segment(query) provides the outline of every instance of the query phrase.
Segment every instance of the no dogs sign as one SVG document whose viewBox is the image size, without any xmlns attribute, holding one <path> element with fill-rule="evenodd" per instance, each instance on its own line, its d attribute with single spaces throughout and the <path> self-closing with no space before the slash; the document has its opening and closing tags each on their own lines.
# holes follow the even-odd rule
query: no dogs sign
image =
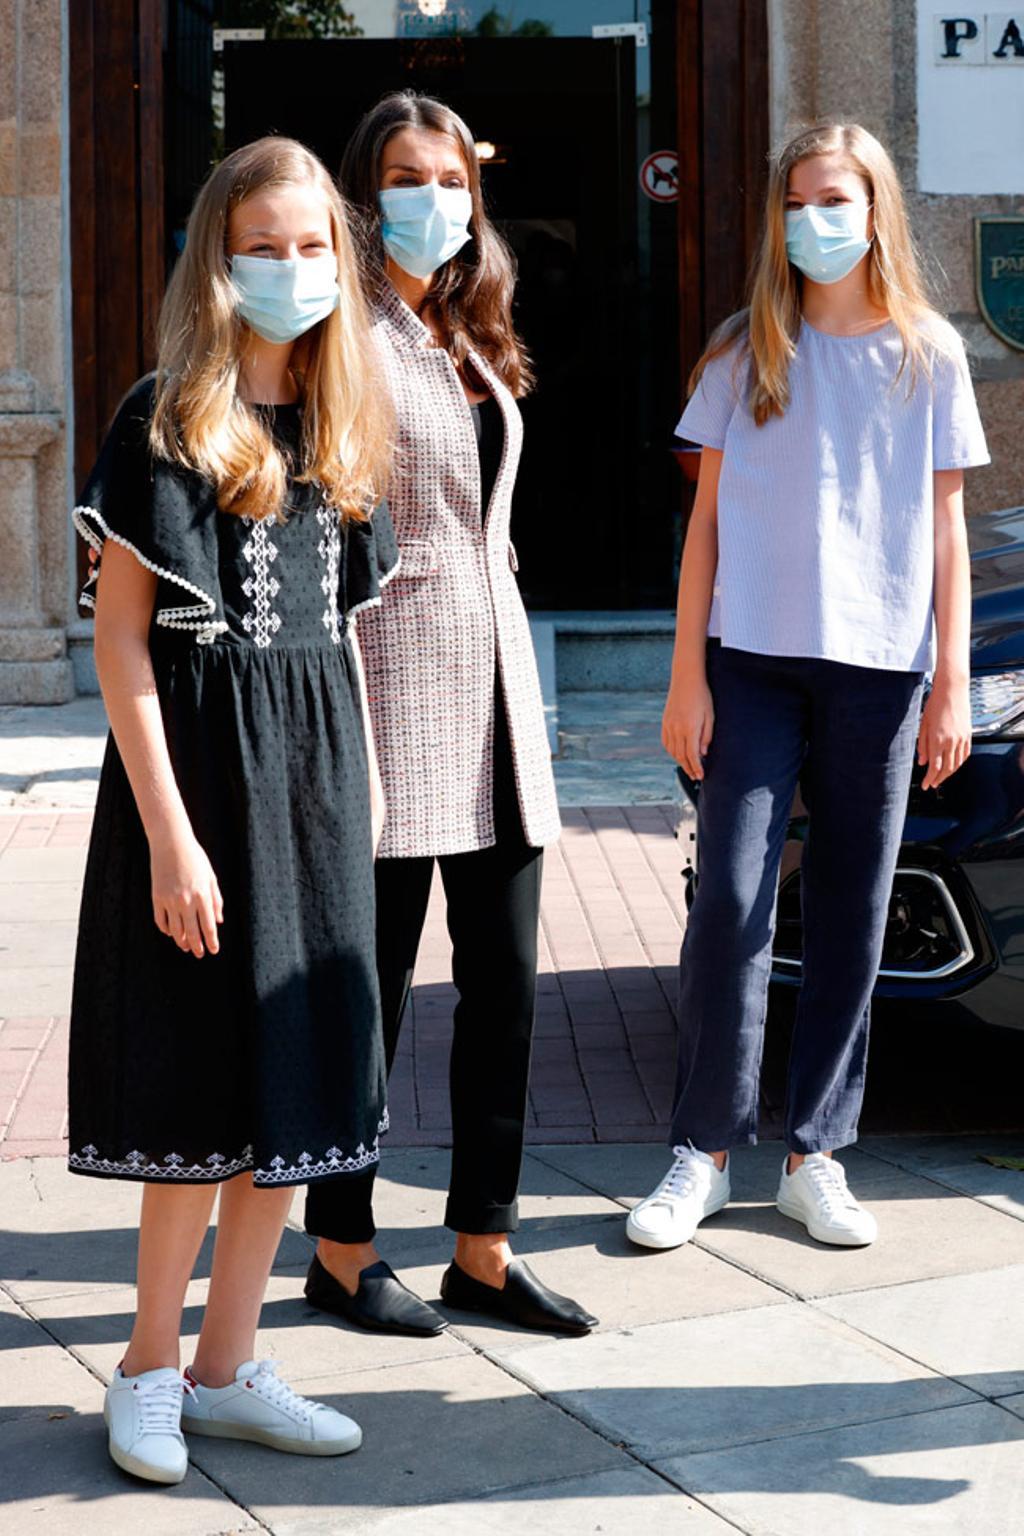
<svg viewBox="0 0 1024 1536">
<path fill-rule="evenodd" d="M 659 203 L 671 203 L 676 201 L 678 196 L 678 156 L 675 150 L 662 150 L 651 153 L 643 162 L 640 171 L 640 182 L 643 192 L 652 200 Z"/>
</svg>

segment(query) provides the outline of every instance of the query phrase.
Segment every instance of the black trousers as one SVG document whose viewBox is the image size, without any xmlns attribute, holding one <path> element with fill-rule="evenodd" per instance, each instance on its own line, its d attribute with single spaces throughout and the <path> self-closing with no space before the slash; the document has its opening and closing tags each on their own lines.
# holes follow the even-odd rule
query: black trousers
<svg viewBox="0 0 1024 1536">
<path fill-rule="evenodd" d="M 445 1225 L 460 1233 L 497 1233 L 515 1230 L 535 1004 L 542 851 L 526 843 L 519 813 L 503 700 L 499 690 L 496 700 L 494 805 L 497 843 L 483 850 L 438 857 L 453 949 L 453 979 L 458 993 L 450 1065 L 453 1149 Z M 393 1065 L 426 913 L 435 860 L 425 857 L 380 859 L 376 864 L 377 955 L 388 1071 Z M 344 1243 L 366 1242 L 374 1237 L 373 1200 L 375 1168 L 363 1174 L 320 1181 L 307 1188 L 305 1227 L 309 1234 Z"/>
</svg>

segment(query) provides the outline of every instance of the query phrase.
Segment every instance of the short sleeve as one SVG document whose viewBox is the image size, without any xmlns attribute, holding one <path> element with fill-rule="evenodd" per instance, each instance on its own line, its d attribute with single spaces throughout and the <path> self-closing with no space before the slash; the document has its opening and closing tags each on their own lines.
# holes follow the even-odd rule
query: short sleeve
<svg viewBox="0 0 1024 1536">
<path fill-rule="evenodd" d="M 978 410 L 963 343 L 959 336 L 955 336 L 951 352 L 936 355 L 933 370 L 933 467 L 936 471 L 980 466 L 991 462 Z"/>
<path fill-rule="evenodd" d="M 345 611 L 350 620 L 361 610 L 381 604 L 384 589 L 399 567 L 400 557 L 396 534 L 386 500 L 382 501 L 367 520 L 348 523 L 345 583 Z"/>
<path fill-rule="evenodd" d="M 154 458 L 148 439 L 156 383 L 151 375 L 134 386 L 120 406 L 72 517 L 77 532 L 101 555 L 78 601 L 87 608 L 95 607 L 94 588 L 107 540 L 121 544 L 159 578 L 153 622 L 165 628 L 192 631 L 201 643 L 228 629 L 220 604 L 218 567 L 215 496 L 194 473 Z"/>
<path fill-rule="evenodd" d="M 729 424 L 740 402 L 742 369 L 737 366 L 736 346 L 710 360 L 704 369 L 676 429 L 677 437 L 718 450 L 724 448 Z"/>
</svg>

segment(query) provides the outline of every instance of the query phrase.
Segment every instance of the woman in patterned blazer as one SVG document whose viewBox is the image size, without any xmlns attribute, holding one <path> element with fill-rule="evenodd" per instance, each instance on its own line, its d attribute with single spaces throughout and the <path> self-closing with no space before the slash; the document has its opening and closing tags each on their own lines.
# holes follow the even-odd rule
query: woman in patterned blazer
<svg viewBox="0 0 1024 1536">
<path fill-rule="evenodd" d="M 360 637 L 388 812 L 377 864 L 377 950 L 388 1066 L 394 1057 L 437 860 L 444 886 L 458 1000 L 451 1060 L 453 1156 L 445 1223 L 456 1233 L 455 1256 L 440 1285 L 445 1303 L 546 1331 L 586 1333 L 597 1321 L 570 1299 L 552 1293 L 509 1249 L 508 1233 L 515 1229 L 534 1009 L 542 851 L 560 828 L 535 660 L 509 536 L 510 507 L 523 434 L 516 398 L 530 387 L 529 366 L 511 322 L 513 261 L 484 213 L 474 140 L 461 118 L 431 98 L 403 92 L 386 98 L 363 119 L 346 152 L 341 178 L 348 200 L 365 216 L 368 278 L 377 341 L 394 400 L 396 455 L 389 500 L 402 558 L 382 607 L 360 616 Z M 333 1193 L 310 1186 L 305 1227 L 320 1240 L 305 1289 L 311 1303 L 376 1331 L 433 1335 L 446 1328 L 445 1319 L 403 1287 L 374 1249 L 373 1172 Z"/>
</svg>

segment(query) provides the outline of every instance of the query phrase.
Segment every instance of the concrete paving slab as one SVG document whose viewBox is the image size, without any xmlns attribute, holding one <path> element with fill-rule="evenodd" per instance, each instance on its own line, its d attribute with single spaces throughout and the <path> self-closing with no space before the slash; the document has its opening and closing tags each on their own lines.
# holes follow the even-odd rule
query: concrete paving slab
<svg viewBox="0 0 1024 1536">
<path fill-rule="evenodd" d="M 736 1528 L 643 1468 L 634 1466 L 620 1471 L 611 1471 L 518 1489 L 461 1504 L 432 1505 L 374 1517 L 368 1510 L 359 1528 L 360 1536 L 416 1536 L 443 1531 L 446 1536 L 518 1536 L 528 1530 L 532 1536 L 592 1536 L 596 1531 L 609 1536 L 633 1536 L 644 1527 L 672 1536 L 730 1536 Z M 296 1526 L 289 1536 L 305 1536 L 306 1527 Z"/>
<path fill-rule="evenodd" d="M 690 1244 L 666 1254 L 646 1253 L 627 1242 L 621 1217 L 564 1228 L 520 1232 L 513 1237 L 514 1251 L 528 1262 L 541 1279 L 559 1293 L 574 1297 L 599 1317 L 601 1331 L 636 1327 L 653 1322 L 767 1306 L 785 1301 L 783 1294 Z M 465 1339 L 489 1354 L 549 1342 L 546 1338 L 495 1320 L 485 1320 L 441 1307 Z M 402 1279 L 418 1294 L 432 1301 L 437 1298 L 444 1262 L 402 1267 Z"/>
<path fill-rule="evenodd" d="M 101 1411 L 77 1412 L 58 1402 L 51 1411 L 58 1416 L 0 1422 L 0 1466 L 4 1467 L 0 1499 L 0 1530 L 7 1536 L 141 1536 L 242 1536 L 261 1527 L 193 1467 L 182 1484 L 174 1488 L 156 1488 L 122 1474 L 109 1460 Z"/>
<path fill-rule="evenodd" d="M 470 1353 L 469 1347 L 450 1331 L 435 1339 L 420 1340 L 368 1334 L 312 1309 L 302 1295 L 306 1266 L 277 1268 L 270 1278 L 256 1342 L 257 1357 L 279 1360 L 285 1378 L 337 1377 L 346 1372 L 383 1369 Z M 135 1312 L 135 1288 L 119 1287 L 111 1290 L 37 1300 L 26 1304 L 34 1317 L 106 1380 L 123 1355 Z M 208 1281 L 194 1281 L 187 1290 L 182 1330 L 182 1363 L 192 1360 L 208 1289 Z M 0 1316 L 0 1344 L 2 1348 L 4 1321 Z"/>
<path fill-rule="evenodd" d="M 375 1215 L 380 1229 L 379 1244 L 381 1253 L 405 1252 L 421 1242 L 431 1244 L 443 1239 L 446 1251 L 451 1251 L 453 1236 L 442 1226 L 450 1171 L 450 1153 L 447 1149 L 413 1148 L 384 1149 L 375 1194 Z M 524 1159 L 519 1198 L 521 1229 L 535 1231 L 616 1213 L 614 1202 L 580 1185 L 578 1181 L 528 1154 Z"/>
<path fill-rule="evenodd" d="M 45 1330 L 5 1298 L 0 1313 L 0 1530 L 13 1536 L 108 1536 L 113 1531 L 146 1531 L 147 1536 L 219 1536 L 258 1528 L 200 1474 L 192 1472 L 179 1490 L 157 1492 L 121 1474 L 109 1461 L 102 1418 L 102 1387 L 90 1370 L 52 1340 Z"/>
<path fill-rule="evenodd" d="M 667 1145 L 625 1145 L 571 1146 L 533 1146 L 532 1155 L 629 1208 L 648 1194 L 672 1164 L 672 1154 Z M 782 1142 L 764 1141 L 756 1145 L 738 1149 L 732 1156 L 731 1175 L 733 1199 L 737 1202 L 774 1202 L 784 1153 Z M 899 1180 L 902 1170 L 866 1156 L 854 1146 L 837 1155 L 847 1168 L 851 1183 L 869 1176 L 876 1185 Z"/>
<path fill-rule="evenodd" d="M 813 1241 L 800 1224 L 781 1215 L 773 1205 L 736 1203 L 700 1228 L 700 1245 L 750 1269 L 762 1277 L 801 1296 L 816 1297 L 953 1274 L 965 1274 L 1024 1262 L 1024 1225 L 930 1181 L 889 1168 L 873 1176 L 866 1158 L 843 1154 L 854 1192 L 878 1218 L 880 1234 L 873 1246 L 861 1249 L 831 1248 Z"/>
<path fill-rule="evenodd" d="M 812 1240 L 800 1225 L 776 1212 L 774 1200 L 783 1153 L 778 1143 L 763 1143 L 735 1152 L 732 1163 L 733 1204 L 700 1227 L 697 1244 L 798 1295 L 818 1296 L 1024 1263 L 1022 1225 L 927 1178 L 909 1172 L 853 1146 L 840 1154 L 854 1191 L 879 1218 L 880 1239 L 869 1248 L 856 1250 L 825 1247 Z M 630 1206 L 649 1191 L 667 1169 L 670 1153 L 654 1146 L 600 1146 L 534 1148 L 534 1155 L 614 1199 Z"/>
<path fill-rule="evenodd" d="M 5 966 L 3 970 L 3 994 L 5 1011 L 13 1015 L 67 1015 L 70 1010 L 72 991 L 72 974 L 73 960 L 69 957 L 65 963 L 55 964 Z"/>
<path fill-rule="evenodd" d="M 0 965 L 4 970 L 5 1007 L 11 1007 L 7 1002 L 9 968 L 35 970 L 41 967 L 68 967 L 73 965 L 77 932 L 77 913 L 72 920 L 58 920 L 56 916 L 45 920 L 0 920 Z"/>
<path fill-rule="evenodd" d="M 1024 1265 L 949 1277 L 830 1298 L 819 1303 L 822 1309 L 895 1349 L 991 1398 L 1024 1391 L 1024 1309 L 1020 1306 L 1024 1284 Z"/>
<path fill-rule="evenodd" d="M 66 846 L 6 848 L 0 853 L 0 885 L 14 883 L 43 884 L 57 883 L 61 884 L 74 883 L 80 888 L 87 854 L 86 848 Z"/>
<path fill-rule="evenodd" d="M 515 1351 L 501 1351 L 501 1358 L 526 1381 L 647 1460 L 877 1418 L 889 1417 L 974 1400 L 968 1389 L 949 1382 L 839 1322 L 794 1302 L 767 1308 L 680 1321 Z"/>
<path fill-rule="evenodd" d="M 531 1156 L 620 1204 L 630 1206 L 646 1195 L 666 1172 L 671 1162 L 671 1153 L 664 1144 L 630 1144 L 570 1145 L 544 1144 L 530 1147 Z"/>
<path fill-rule="evenodd" d="M 190 1438 L 190 1452 L 200 1466 L 279 1536 L 363 1533 L 370 1515 L 410 1506 L 477 1498 L 491 1491 L 632 1466 L 626 1455 L 477 1355 L 401 1367 L 290 1383 L 354 1417 L 365 1430 L 360 1452 L 341 1458 L 283 1457 L 258 1446 Z"/>
<path fill-rule="evenodd" d="M 9 881 L 0 883 L 0 922 L 48 922 L 52 920 L 77 923 L 81 894 L 79 884 L 71 881 L 30 883 Z"/>
<path fill-rule="evenodd" d="M 713 1454 L 688 1456 L 660 1463 L 658 1468 L 750 1536 L 915 1536 L 1012 1536 L 1024 1525 L 1024 1425 L 991 1404 L 977 1404 L 787 1438 Z"/>
<path fill-rule="evenodd" d="M 906 1169 L 926 1176 L 1024 1221 L 1024 1171 L 1000 1169 L 981 1160 L 987 1155 L 1024 1159 L 1024 1133 L 1017 1135 L 947 1137 L 873 1138 L 865 1144 L 865 1151 Z"/>
<path fill-rule="evenodd" d="M 125 1181 L 86 1178 L 70 1174 L 62 1158 L 37 1158 L 0 1162 L 0 1279 L 17 1299 L 24 1301 L 133 1284 L 135 1273 L 137 1221 L 142 1186 Z M 309 1264 L 309 1241 L 290 1229 L 284 1235 L 278 1257 L 279 1265 Z M 199 1257 L 196 1274 L 207 1277 L 212 1253 L 212 1230 Z"/>
<path fill-rule="evenodd" d="M 98 1388 L 95 1379 L 47 1334 L 45 1329 L 19 1309 L 13 1307 L 0 1312 L 0 1425 L 12 1420 L 27 1417 L 46 1421 L 50 1413 L 65 1411 L 58 1404 L 70 1409 L 89 1409 L 94 1406 Z"/>
<path fill-rule="evenodd" d="M 1003 1408 L 1024 1418 L 1024 1394 L 1020 1394 L 1005 1398 L 999 1399 L 998 1405 Z"/>
</svg>

